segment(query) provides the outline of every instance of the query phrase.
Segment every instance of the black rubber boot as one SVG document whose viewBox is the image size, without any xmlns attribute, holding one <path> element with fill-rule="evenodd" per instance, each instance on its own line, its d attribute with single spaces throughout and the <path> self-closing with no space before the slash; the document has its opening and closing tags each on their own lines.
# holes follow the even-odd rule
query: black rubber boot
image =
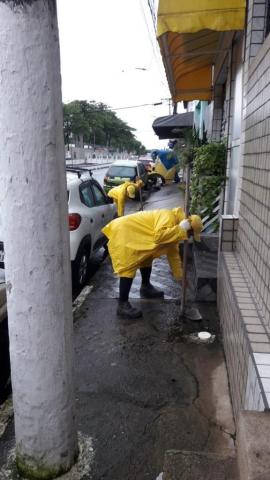
<svg viewBox="0 0 270 480">
<path fill-rule="evenodd" d="M 148 284 L 142 284 L 140 290 L 140 296 L 144 298 L 159 298 L 164 297 L 164 291 L 162 291 L 158 289 L 151 284 L 150 283 Z"/>
<path fill-rule="evenodd" d="M 132 306 L 128 301 L 119 301 L 117 311 L 117 315 L 122 318 L 130 319 L 134 319 L 142 317 L 142 312 L 141 310 L 137 308 Z"/>
</svg>

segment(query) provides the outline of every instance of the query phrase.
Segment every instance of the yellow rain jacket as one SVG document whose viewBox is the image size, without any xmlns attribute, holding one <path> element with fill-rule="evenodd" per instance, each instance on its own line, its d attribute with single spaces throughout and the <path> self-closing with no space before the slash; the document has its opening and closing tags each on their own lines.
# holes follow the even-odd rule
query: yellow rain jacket
<svg viewBox="0 0 270 480">
<path fill-rule="evenodd" d="M 174 180 L 176 172 L 180 169 L 179 168 L 178 166 L 174 166 L 171 168 L 167 170 L 159 159 L 157 159 L 154 169 L 152 173 L 155 173 L 160 175 L 164 178 L 166 183 L 172 182 Z"/>
<path fill-rule="evenodd" d="M 180 208 L 176 208 L 172 210 L 159 210 L 138 212 L 127 216 L 118 218 L 112 221 L 101 230 L 109 240 L 108 245 L 109 252 L 111 257 L 114 271 L 118 276 L 123 277 L 134 278 L 137 269 L 144 267 L 150 266 L 153 260 L 163 255 L 166 255 L 174 277 L 177 279 L 182 279 L 182 267 L 179 252 L 179 242 L 183 240 L 187 240 L 187 232 L 179 227 L 179 222 L 185 218 L 184 210 Z"/>
<path fill-rule="evenodd" d="M 136 187 L 134 188 L 140 188 L 143 186 L 143 182 L 139 179 L 136 183 L 127 181 L 120 185 L 113 188 L 108 192 L 108 196 L 113 199 L 117 207 L 118 216 L 120 217 L 124 215 L 125 203 L 128 197 L 127 188 L 131 185 Z"/>
</svg>

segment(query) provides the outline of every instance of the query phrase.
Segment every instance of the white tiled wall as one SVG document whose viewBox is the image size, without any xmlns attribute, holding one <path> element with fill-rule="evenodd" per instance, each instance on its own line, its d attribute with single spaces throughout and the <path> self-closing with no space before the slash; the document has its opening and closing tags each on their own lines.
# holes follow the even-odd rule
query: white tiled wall
<svg viewBox="0 0 270 480">
<path fill-rule="evenodd" d="M 270 340 L 252 292 L 252 286 L 248 275 L 241 265 L 237 252 L 223 252 L 219 255 L 218 304 L 225 352 L 232 396 L 232 400 L 235 417 L 237 418 L 240 410 L 245 409 L 260 411 L 269 409 L 270 391 L 270 363 Z"/>
<path fill-rule="evenodd" d="M 220 244 L 219 246 L 221 251 L 227 252 L 234 251 L 236 248 L 237 235 L 238 225 L 238 218 L 234 215 L 222 215 L 220 221 Z"/>
</svg>

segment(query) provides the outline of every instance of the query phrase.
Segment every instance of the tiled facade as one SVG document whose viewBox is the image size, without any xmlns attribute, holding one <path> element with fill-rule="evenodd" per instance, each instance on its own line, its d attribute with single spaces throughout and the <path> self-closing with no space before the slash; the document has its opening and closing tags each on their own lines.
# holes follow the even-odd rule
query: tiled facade
<svg viewBox="0 0 270 480">
<path fill-rule="evenodd" d="M 224 341 L 224 347 L 227 361 L 234 412 L 237 419 L 240 409 L 260 411 L 269 409 L 270 405 L 270 236 L 270 34 L 265 38 L 267 6 L 269 2 L 265 0 L 249 0 L 248 5 L 247 23 L 243 53 L 243 88 L 241 146 L 241 152 L 238 159 L 239 164 L 237 192 L 231 217 L 239 216 L 237 240 L 229 241 L 225 216 L 221 225 L 218 290 L 218 303 Z M 225 103 L 223 123 L 224 132 L 230 122 L 228 110 Z M 225 87 L 227 92 L 234 76 L 229 71 Z M 231 150 L 233 139 L 229 138 L 229 163 L 231 158 Z M 228 188 L 226 198 L 228 204 L 230 192 Z M 230 170 L 230 162 L 228 167 L 228 177 Z"/>
<path fill-rule="evenodd" d="M 246 57 L 248 60 L 248 64 L 258 54 L 261 46 L 264 41 L 266 25 L 267 6 L 268 0 L 250 0 L 248 3 L 247 26 L 246 33 L 246 46 L 247 50 L 246 53 Z"/>
<path fill-rule="evenodd" d="M 239 253 L 243 263 L 252 274 L 255 296 L 268 329 L 270 328 L 270 294 L 269 290 L 270 270 L 269 242 L 270 236 L 270 160 L 269 156 L 270 148 L 270 40 L 268 36 L 263 46 L 251 65 L 247 86 L 247 94 L 245 124 L 245 141 L 244 145 L 242 189 L 240 203 L 239 240 Z"/>
<path fill-rule="evenodd" d="M 253 290 L 246 271 L 243 267 L 236 252 L 221 252 L 219 260 L 218 305 L 221 321 L 228 372 L 231 389 L 234 414 L 237 419 L 240 410 L 245 409 L 249 410 L 262 411 L 269 408 L 270 402 L 270 342 L 269 337 L 253 297 Z"/>
</svg>

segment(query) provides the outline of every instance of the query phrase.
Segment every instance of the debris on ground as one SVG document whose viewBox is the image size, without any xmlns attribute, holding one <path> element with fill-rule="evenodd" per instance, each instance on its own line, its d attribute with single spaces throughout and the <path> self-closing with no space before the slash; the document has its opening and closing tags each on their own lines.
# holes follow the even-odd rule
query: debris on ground
<svg viewBox="0 0 270 480">
<path fill-rule="evenodd" d="M 183 335 L 183 339 L 188 343 L 203 344 L 210 344 L 214 342 L 216 337 L 216 335 L 214 335 L 209 332 L 204 331 L 202 332 L 198 332 L 192 333 L 188 335 Z"/>
</svg>

